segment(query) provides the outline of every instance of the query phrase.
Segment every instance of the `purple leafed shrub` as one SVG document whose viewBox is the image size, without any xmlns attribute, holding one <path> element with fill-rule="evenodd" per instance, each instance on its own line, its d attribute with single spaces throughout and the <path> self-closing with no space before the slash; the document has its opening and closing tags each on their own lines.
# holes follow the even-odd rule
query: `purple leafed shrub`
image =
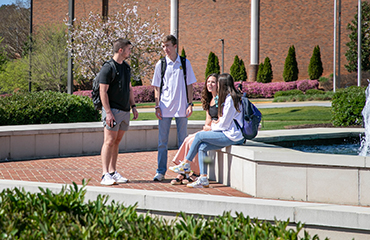
<svg viewBox="0 0 370 240">
<path fill-rule="evenodd" d="M 193 100 L 199 101 L 200 99 L 201 101 L 201 94 L 204 87 L 204 82 L 199 83 L 197 82 L 193 84 L 193 91 L 194 95 L 193 93 L 194 97 Z"/>
<path fill-rule="evenodd" d="M 309 89 L 317 89 L 319 84 L 318 80 L 297 80 L 299 81 L 287 82 L 274 82 L 270 83 L 248 82 L 242 82 L 243 92 L 247 92 L 247 97 L 252 98 L 272 98 L 276 92 L 281 91 L 285 91 L 289 90 L 298 89 L 304 92 Z M 137 86 L 133 87 L 133 91 L 135 98 L 135 103 L 154 102 L 154 86 Z M 193 83 L 194 100 L 199 101 L 201 98 L 201 93 L 204 86 L 204 82 L 197 83 Z M 78 95 L 87 96 L 91 97 L 91 90 L 87 90 L 83 91 L 77 91 L 72 94 Z M 239 83 L 240 82 L 235 82 L 236 89 Z"/>
<path fill-rule="evenodd" d="M 74 95 L 83 96 L 87 96 L 91 98 L 91 94 L 92 90 L 83 90 L 81 91 L 77 91 L 73 92 Z"/>
<path fill-rule="evenodd" d="M 135 98 L 135 102 L 138 103 L 149 102 L 153 102 L 155 101 L 154 94 L 154 86 L 134 86 L 136 87 L 132 87 L 134 96 Z"/>
</svg>

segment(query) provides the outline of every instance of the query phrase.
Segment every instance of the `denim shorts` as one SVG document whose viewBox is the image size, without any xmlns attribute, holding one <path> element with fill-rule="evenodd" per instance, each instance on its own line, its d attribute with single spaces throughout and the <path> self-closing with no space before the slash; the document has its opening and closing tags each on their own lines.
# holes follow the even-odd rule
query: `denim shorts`
<svg viewBox="0 0 370 240">
<path fill-rule="evenodd" d="M 107 128 L 106 129 L 114 131 L 122 130 L 123 131 L 127 131 L 129 127 L 130 116 L 130 112 L 122 111 L 118 109 L 111 108 L 111 110 L 113 114 L 117 124 L 113 127 L 108 126 L 105 121 L 106 117 L 106 113 L 104 107 L 102 109 L 102 116 L 103 126 Z"/>
</svg>

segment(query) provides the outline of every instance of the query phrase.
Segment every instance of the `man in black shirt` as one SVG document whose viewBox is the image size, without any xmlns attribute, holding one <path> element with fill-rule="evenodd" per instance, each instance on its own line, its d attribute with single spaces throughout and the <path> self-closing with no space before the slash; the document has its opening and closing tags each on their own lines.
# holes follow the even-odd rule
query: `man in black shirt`
<svg viewBox="0 0 370 240">
<path fill-rule="evenodd" d="M 102 185 L 111 185 L 121 183 L 126 183 L 128 180 L 120 175 L 116 170 L 117 158 L 118 156 L 119 144 L 124 134 L 128 129 L 130 118 L 130 107 L 132 108 L 133 116 L 134 114 L 133 120 L 137 119 L 138 115 L 131 86 L 131 76 L 130 67 L 125 61 L 130 55 L 132 47 L 130 41 L 120 38 L 113 43 L 113 50 L 114 54 L 112 59 L 116 67 L 116 75 L 113 79 L 112 74 L 113 69 L 109 63 L 104 64 L 100 72 L 99 82 L 100 88 L 100 96 L 102 104 L 102 114 L 104 129 L 104 141 L 101 152 L 102 164 L 102 170 L 103 174 L 101 182 Z"/>
</svg>

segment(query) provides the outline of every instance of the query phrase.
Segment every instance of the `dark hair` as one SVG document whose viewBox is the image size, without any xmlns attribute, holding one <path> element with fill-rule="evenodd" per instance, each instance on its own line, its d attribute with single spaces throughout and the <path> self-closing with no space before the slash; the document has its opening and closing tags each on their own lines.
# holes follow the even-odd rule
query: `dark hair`
<svg viewBox="0 0 370 240">
<path fill-rule="evenodd" d="M 241 100 L 242 94 L 238 91 L 236 90 L 234 85 L 234 81 L 231 75 L 227 73 L 224 73 L 220 75 L 218 79 L 219 85 L 218 93 L 219 97 L 219 106 L 218 111 L 219 117 L 221 117 L 223 112 L 224 103 L 226 98 L 228 94 L 230 94 L 233 100 L 235 109 L 239 112 L 239 105 Z"/>
<path fill-rule="evenodd" d="M 120 38 L 116 40 L 113 43 L 113 51 L 114 53 L 118 53 L 119 49 L 124 48 L 128 45 L 132 45 L 130 41 L 126 39 Z"/>
<path fill-rule="evenodd" d="M 177 40 L 175 36 L 171 35 L 168 35 L 162 38 L 162 43 L 165 43 L 169 41 L 174 45 L 177 45 Z"/>
<path fill-rule="evenodd" d="M 208 91 L 207 86 L 207 82 L 210 77 L 215 77 L 216 79 L 216 84 L 218 84 L 218 75 L 219 74 L 213 73 L 209 75 L 208 75 L 205 81 L 205 83 L 202 91 L 201 98 L 202 106 L 205 111 L 209 110 L 210 104 L 211 101 L 213 97 L 212 93 Z"/>
</svg>

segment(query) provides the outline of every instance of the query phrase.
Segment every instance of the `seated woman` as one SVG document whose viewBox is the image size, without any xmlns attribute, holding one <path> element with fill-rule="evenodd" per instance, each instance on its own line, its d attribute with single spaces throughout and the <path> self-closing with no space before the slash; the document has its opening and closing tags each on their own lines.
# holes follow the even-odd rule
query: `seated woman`
<svg viewBox="0 0 370 240">
<path fill-rule="evenodd" d="M 187 187 L 194 188 L 205 188 L 209 187 L 209 182 L 207 176 L 207 167 L 205 161 L 207 161 L 208 156 L 207 152 L 211 150 L 216 150 L 227 146 L 241 144 L 244 142 L 243 135 L 236 125 L 234 119 L 242 126 L 241 100 L 242 94 L 235 89 L 233 77 L 229 74 L 220 74 L 218 81 L 219 106 L 218 111 L 219 119 L 216 121 L 212 121 L 211 127 L 211 131 L 203 131 L 196 133 L 195 137 L 186 158 L 178 165 L 174 169 L 175 172 L 190 172 L 190 162 L 192 162 L 196 154 L 198 153 L 200 176 L 195 182 L 187 184 Z"/>
<path fill-rule="evenodd" d="M 217 94 L 218 82 L 218 74 L 211 74 L 206 78 L 206 82 L 202 91 L 202 106 L 206 113 L 206 121 L 203 127 L 203 131 L 210 131 L 211 127 L 212 120 L 218 120 L 218 98 Z M 171 182 L 172 185 L 185 184 L 195 181 L 199 175 L 198 156 L 196 155 L 190 165 L 192 173 L 188 172 L 187 173 L 179 171 L 179 175 L 174 179 Z M 184 159 L 188 152 L 196 134 L 196 133 L 187 136 L 172 161 L 176 164 L 178 164 Z M 173 166 L 168 169 L 172 170 Z"/>
</svg>

